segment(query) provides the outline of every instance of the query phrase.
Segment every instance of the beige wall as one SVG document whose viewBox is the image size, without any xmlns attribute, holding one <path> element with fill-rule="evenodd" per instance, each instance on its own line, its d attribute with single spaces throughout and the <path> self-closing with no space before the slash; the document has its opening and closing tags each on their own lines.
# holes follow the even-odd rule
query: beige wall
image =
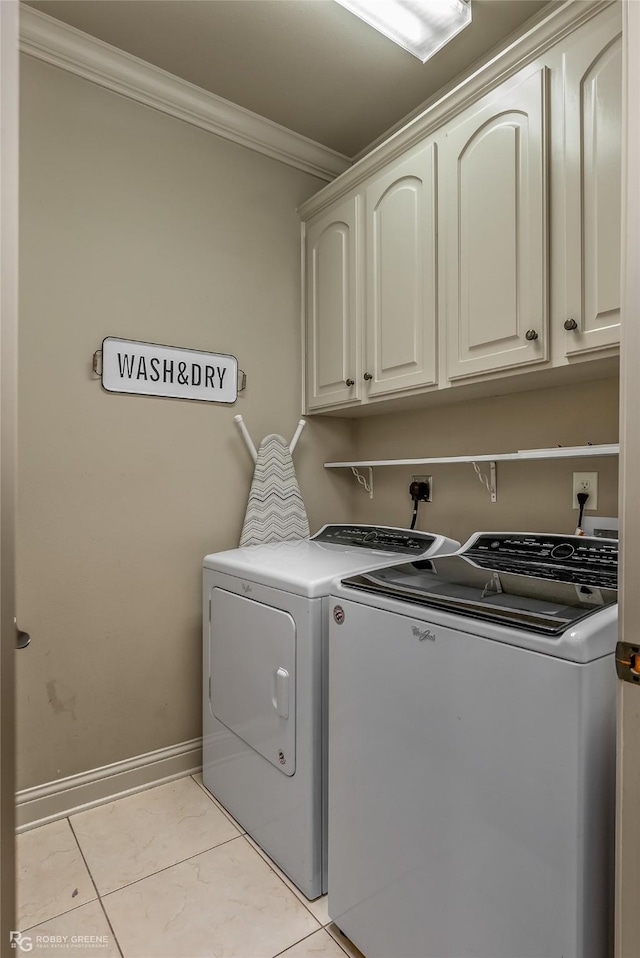
<svg viewBox="0 0 640 958">
<path fill-rule="evenodd" d="M 32 646 L 18 660 L 18 722 L 19 788 L 28 787 L 196 737 L 201 733 L 200 567 L 203 554 L 237 545 L 253 466 L 232 418 L 241 411 L 256 442 L 269 431 L 291 435 L 300 416 L 300 340 L 299 225 L 295 207 L 323 185 L 314 178 L 129 101 L 40 62 L 23 57 L 21 83 L 21 238 L 18 616 L 22 627 L 32 633 Z M 105 393 L 91 372 L 91 357 L 106 334 L 235 354 L 248 377 L 247 391 L 233 407 Z M 295 458 L 312 528 L 329 519 L 346 520 L 353 490 L 347 477 L 326 474 L 322 462 L 349 456 L 351 423 L 314 421 L 302 435 Z"/>
<path fill-rule="evenodd" d="M 553 388 L 356 421 L 355 459 L 406 458 L 509 452 L 528 448 L 618 441 L 618 380 L 602 380 L 578 385 Z M 434 501 L 420 505 L 418 527 L 446 534 L 463 541 L 475 531 L 523 530 L 573 533 L 578 513 L 572 509 L 572 471 L 597 471 L 599 475 L 598 510 L 591 515 L 617 516 L 617 458 L 497 463 L 498 500 L 494 505 L 469 464 L 414 467 L 382 467 L 374 470 L 374 500 L 358 489 L 353 520 L 403 525 L 409 523 L 413 505 L 407 490 L 413 474 L 432 474 L 434 482 Z"/>
<path fill-rule="evenodd" d="M 33 634 L 32 646 L 18 657 L 18 787 L 25 788 L 196 737 L 200 734 L 200 564 L 203 553 L 236 546 L 253 468 L 232 418 L 241 411 L 255 440 L 274 430 L 290 436 L 300 415 L 299 230 L 296 207 L 322 185 L 315 179 L 143 107 L 41 63 L 23 57 L 21 100 L 21 256 L 18 613 L 21 626 Z M 599 471 L 599 515 L 617 515 L 617 460 L 498 464 L 498 502 L 493 506 L 469 465 L 377 469 L 372 502 L 347 471 L 324 471 L 324 460 L 457 455 L 617 440 L 618 381 L 603 381 L 357 420 L 311 417 L 295 456 L 312 528 L 326 521 L 354 520 L 408 525 L 412 505 L 407 490 L 412 475 L 424 472 L 434 476 L 434 503 L 421 505 L 419 526 L 463 539 L 478 529 L 573 531 L 577 513 L 571 509 L 571 473 L 578 468 Z M 233 353 L 248 376 L 248 389 L 234 407 L 105 394 L 91 372 L 91 356 L 106 334 Z"/>
</svg>

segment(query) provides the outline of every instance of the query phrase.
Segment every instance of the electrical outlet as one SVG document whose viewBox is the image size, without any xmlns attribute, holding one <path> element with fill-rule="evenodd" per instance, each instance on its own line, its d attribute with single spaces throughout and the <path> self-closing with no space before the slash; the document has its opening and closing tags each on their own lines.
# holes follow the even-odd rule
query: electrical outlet
<svg viewBox="0 0 640 958">
<path fill-rule="evenodd" d="M 577 494 L 582 492 L 588 493 L 589 497 L 585 506 L 585 510 L 597 510 L 598 476 L 598 472 L 573 472 L 573 479 L 572 504 L 574 509 L 579 509 L 579 504 L 577 498 Z"/>
<path fill-rule="evenodd" d="M 412 476 L 412 482 L 422 482 L 427 483 L 429 491 L 427 498 L 421 501 L 431 502 L 433 499 L 433 480 L 432 476 L 422 475 L 417 476 Z"/>
</svg>

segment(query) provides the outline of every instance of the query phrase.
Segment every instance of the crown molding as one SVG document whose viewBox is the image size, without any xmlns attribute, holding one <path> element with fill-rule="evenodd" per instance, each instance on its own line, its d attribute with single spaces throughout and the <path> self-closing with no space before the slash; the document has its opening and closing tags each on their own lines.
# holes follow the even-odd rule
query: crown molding
<svg viewBox="0 0 640 958">
<path fill-rule="evenodd" d="M 247 110 L 38 11 L 20 4 L 20 51 L 135 101 L 324 180 L 331 181 L 351 166 L 349 158 L 267 119 Z"/>
<path fill-rule="evenodd" d="M 308 199 L 298 210 L 303 220 L 315 215 L 358 186 L 365 179 L 378 171 L 430 135 L 481 97 L 503 83 L 585 23 L 609 7 L 621 7 L 619 0 L 591 0 L 588 4 L 567 0 L 540 19 L 483 63 L 475 65 L 471 72 L 444 89 L 417 115 L 413 115 L 381 142 L 367 150 L 361 158 L 356 157 L 347 172 Z"/>
</svg>

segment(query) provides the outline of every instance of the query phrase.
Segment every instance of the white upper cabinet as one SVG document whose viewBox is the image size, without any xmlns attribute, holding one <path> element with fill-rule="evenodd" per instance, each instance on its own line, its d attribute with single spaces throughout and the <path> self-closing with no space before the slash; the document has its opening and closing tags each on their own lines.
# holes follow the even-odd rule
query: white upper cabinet
<svg viewBox="0 0 640 958">
<path fill-rule="evenodd" d="M 621 143 L 622 135 L 622 48 L 619 10 L 613 8 L 572 36 L 563 57 L 565 98 L 564 103 L 565 129 L 563 167 L 565 250 L 565 314 L 562 318 L 566 332 L 566 354 L 570 356 L 618 344 L 620 332 Z"/>
<path fill-rule="evenodd" d="M 442 224 L 446 247 L 442 271 L 447 334 L 447 376 L 453 380 L 541 362 L 547 359 L 548 293 L 547 160 L 546 124 L 548 71 L 544 68 L 525 71 L 488 94 L 445 127 L 442 150 Z"/>
<path fill-rule="evenodd" d="M 398 399 L 404 407 L 428 393 L 449 390 L 452 396 L 491 394 L 496 379 L 511 380 L 544 369 L 544 377 L 531 375 L 531 383 L 551 382 L 556 373 L 585 378 L 584 362 L 612 376 L 619 345 L 622 117 L 621 4 L 599 2 L 559 4 L 517 40 L 364 157 L 302 207 L 306 242 L 306 407 L 308 412 L 373 412 L 377 405 Z"/>
<path fill-rule="evenodd" d="M 370 181 L 366 187 L 366 269 L 364 386 L 367 397 L 383 395 L 405 389 L 433 385 L 437 382 L 437 209 L 436 146 L 432 141 Z"/>
<path fill-rule="evenodd" d="M 424 144 L 367 181 L 360 193 L 352 195 L 306 224 L 306 342 L 307 410 L 317 410 L 344 405 L 357 405 L 375 397 L 433 385 L 437 382 L 437 294 L 436 149 L 433 143 Z"/>
<path fill-rule="evenodd" d="M 306 344 L 307 409 L 314 410 L 358 401 L 360 397 L 359 314 L 357 222 L 358 196 L 352 196 L 308 224 L 306 231 Z"/>
</svg>

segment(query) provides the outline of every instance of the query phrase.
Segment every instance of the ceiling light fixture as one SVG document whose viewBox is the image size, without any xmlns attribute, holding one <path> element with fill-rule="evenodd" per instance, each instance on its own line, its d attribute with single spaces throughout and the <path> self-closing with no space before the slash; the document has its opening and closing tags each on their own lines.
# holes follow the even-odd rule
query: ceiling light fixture
<svg viewBox="0 0 640 958">
<path fill-rule="evenodd" d="M 402 47 L 424 63 L 471 22 L 471 0 L 337 0 L 341 5 Z"/>
</svg>

